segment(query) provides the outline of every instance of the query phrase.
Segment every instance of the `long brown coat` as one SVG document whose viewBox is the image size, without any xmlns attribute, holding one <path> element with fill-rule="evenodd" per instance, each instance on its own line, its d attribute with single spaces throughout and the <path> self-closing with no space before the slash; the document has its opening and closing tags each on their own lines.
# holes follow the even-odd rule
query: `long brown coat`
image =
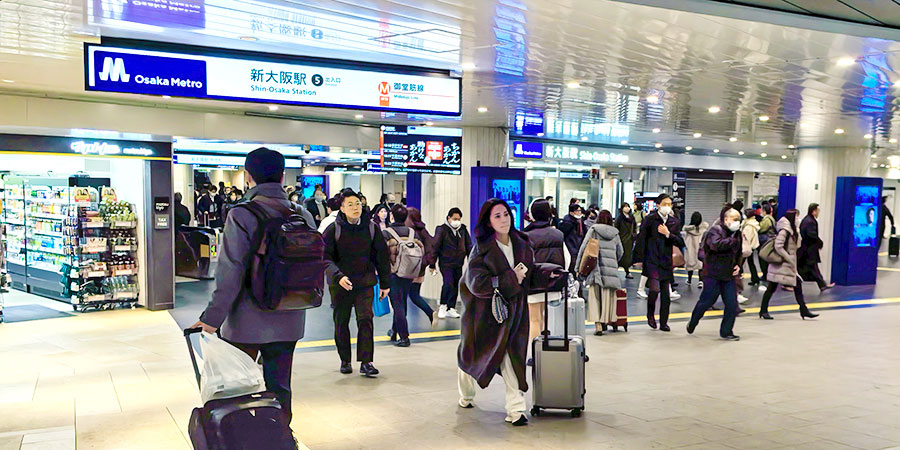
<svg viewBox="0 0 900 450">
<path fill-rule="evenodd" d="M 504 355 L 508 353 L 516 374 L 520 390 L 527 391 L 525 362 L 528 347 L 529 315 L 527 304 L 528 287 L 534 268 L 534 257 L 532 247 L 525 236 L 513 231 L 510 235 L 512 242 L 515 262 L 511 267 L 494 239 L 476 242 L 469 256 L 469 265 L 460 284 L 460 296 L 465 308 L 461 318 L 461 338 L 458 350 L 458 367 L 474 378 L 482 388 L 486 388 L 495 374 L 498 374 Z M 509 303 L 509 318 L 500 324 L 494 319 L 491 309 L 493 290 L 492 281 L 495 277 L 498 281 L 499 290 Z M 512 267 L 521 262 L 528 268 L 528 276 L 520 286 Z"/>
</svg>

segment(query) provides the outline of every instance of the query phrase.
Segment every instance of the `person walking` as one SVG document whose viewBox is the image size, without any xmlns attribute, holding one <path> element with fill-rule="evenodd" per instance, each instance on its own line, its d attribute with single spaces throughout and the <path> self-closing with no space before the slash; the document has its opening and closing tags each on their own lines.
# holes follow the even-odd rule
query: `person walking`
<svg viewBox="0 0 900 450">
<path fill-rule="evenodd" d="M 835 287 L 835 283 L 826 284 L 818 266 L 821 261 L 820 252 L 824 244 L 819 236 L 818 229 L 818 218 L 820 211 L 818 203 L 811 203 L 808 208 L 808 214 L 802 221 L 799 228 L 800 242 L 798 253 L 798 263 L 797 267 L 799 275 L 803 281 L 815 281 L 821 292 Z"/>
<path fill-rule="evenodd" d="M 438 315 L 439 319 L 452 318 L 461 318 L 456 308 L 463 265 L 472 248 L 472 241 L 468 230 L 462 222 L 462 211 L 455 207 L 449 210 L 446 223 L 436 228 L 434 240 L 428 258 L 428 263 L 432 274 L 436 273 L 436 264 L 438 264 L 443 281 Z"/>
<path fill-rule="evenodd" d="M 215 279 L 215 287 L 211 300 L 192 328 L 201 328 L 208 333 L 220 332 L 222 338 L 242 350 L 255 360 L 261 354 L 266 390 L 274 393 L 281 406 L 286 423 L 290 424 L 292 416 L 291 401 L 291 370 L 296 342 L 304 337 L 306 312 L 302 310 L 263 310 L 255 304 L 246 285 L 248 273 L 251 269 L 249 262 L 251 253 L 257 251 L 251 246 L 260 225 L 253 212 L 246 207 L 235 207 L 229 214 L 222 239 Z M 281 186 L 284 174 L 285 158 L 278 152 L 263 147 L 250 152 L 245 159 L 245 179 L 250 187 L 246 198 L 262 208 L 268 216 L 300 214 L 311 230 L 314 218 L 304 209 L 290 204 Z"/>
<path fill-rule="evenodd" d="M 425 269 L 424 259 L 426 243 L 421 240 L 414 229 L 406 225 L 408 217 L 408 209 L 401 204 L 395 204 L 391 210 L 396 222 L 382 232 L 389 250 L 391 266 L 390 289 L 391 287 L 390 300 L 393 311 L 393 325 L 388 334 L 392 342 L 396 340 L 398 347 L 409 347 L 410 345 L 407 315 L 407 300 L 410 296 L 414 280 L 422 275 L 419 273 Z M 421 268 L 411 277 L 399 272 L 401 264 L 406 263 L 400 259 L 404 257 L 402 247 L 411 242 L 419 248 L 422 258 L 419 262 Z M 434 327 L 437 320 L 437 313 L 425 302 L 424 305 L 416 305 L 424 311 Z"/>
<path fill-rule="evenodd" d="M 888 196 L 882 196 L 881 213 L 880 218 L 878 224 L 878 229 L 877 248 L 880 250 L 884 236 L 886 227 L 887 220 L 889 219 L 891 223 L 891 229 L 892 235 L 895 228 L 894 218 L 887 204 Z"/>
<path fill-rule="evenodd" d="M 432 323 L 432 327 L 436 326 L 437 315 L 426 300 L 421 295 L 421 290 L 429 259 L 429 256 L 432 252 L 434 237 L 427 230 L 426 226 L 422 220 L 421 212 L 418 208 L 412 207 L 407 207 L 408 216 L 405 220 L 406 226 L 414 230 L 418 239 L 422 242 L 425 248 L 425 258 L 422 264 L 419 276 L 414 279 L 410 289 L 409 298 L 428 318 Z"/>
<path fill-rule="evenodd" d="M 588 320 L 594 322 L 596 328 L 594 334 L 600 336 L 607 328 L 608 324 L 613 325 L 615 332 L 617 328 L 615 324 L 618 318 L 616 312 L 616 291 L 622 287 L 622 282 L 618 275 L 618 268 L 625 253 L 620 230 L 613 226 L 612 214 L 607 210 L 601 210 L 598 214 L 598 222 L 589 229 L 581 246 L 576 260 L 581 261 L 589 240 L 593 238 L 597 239 L 599 243 L 599 252 L 596 266 L 583 280 L 588 289 Z"/>
<path fill-rule="evenodd" d="M 305 200 L 305 206 L 313 215 L 317 227 L 320 225 L 321 221 L 325 219 L 328 214 L 328 210 L 326 202 L 327 198 L 326 194 L 324 193 L 322 184 L 316 184 L 314 192 L 312 196 Z"/>
<path fill-rule="evenodd" d="M 335 327 L 335 343 L 341 360 L 340 373 L 352 374 L 349 324 L 351 311 L 355 310 L 358 331 L 357 342 L 357 359 L 360 363 L 360 373 L 367 377 L 375 377 L 380 373 L 373 365 L 374 342 L 373 329 L 373 288 L 377 282 L 380 286 L 379 299 L 389 295 L 391 269 L 389 252 L 383 236 L 372 222 L 365 223 L 361 221 L 362 209 L 358 194 L 348 188 L 341 192 L 341 211 L 333 224 L 328 226 L 323 235 L 325 246 L 326 278 L 329 282 L 334 305 L 333 316 Z"/>
<path fill-rule="evenodd" d="M 645 217 L 635 244 L 634 254 L 637 261 L 643 264 L 642 275 L 647 276 L 650 293 L 647 298 L 647 316 L 648 324 L 653 330 L 657 328 L 655 313 L 656 299 L 660 298 L 660 313 L 659 330 L 669 332 L 668 320 L 671 300 L 670 295 L 671 284 L 674 279 L 673 264 L 673 247 L 684 247 L 684 241 L 681 236 L 673 231 L 678 228 L 678 220 L 674 216 L 672 209 L 672 200 L 670 196 L 664 193 L 657 197 L 656 202 L 659 206 L 657 210 Z"/>
<path fill-rule="evenodd" d="M 337 217 L 340 212 L 341 200 L 340 194 L 336 194 L 335 196 L 327 200 L 327 205 L 329 210 L 331 211 L 329 215 L 324 218 L 319 224 L 318 229 L 319 233 L 323 233 L 328 227 L 330 225 L 336 221 Z"/>
<path fill-rule="evenodd" d="M 633 216 L 634 216 L 637 229 L 639 230 L 642 222 L 646 215 L 643 209 L 643 202 L 635 201 L 634 203 Z"/>
<path fill-rule="evenodd" d="M 774 249 L 783 260 L 779 263 L 769 263 L 767 278 L 768 286 L 762 300 L 759 317 L 768 320 L 774 319 L 768 313 L 768 306 L 771 298 L 779 285 L 793 287 L 795 299 L 800 307 L 800 314 L 803 319 L 819 317 L 818 315 L 810 312 L 804 300 L 802 289 L 802 281 L 798 272 L 798 242 L 799 238 L 798 221 L 799 211 L 791 208 L 776 224 L 777 233 L 775 238 Z"/>
<path fill-rule="evenodd" d="M 749 284 L 751 286 L 760 284 L 759 272 L 755 260 L 755 256 L 760 245 L 759 236 L 760 225 L 756 218 L 755 213 L 753 209 L 746 209 L 745 213 L 745 217 L 740 229 L 743 237 L 742 242 L 742 257 L 747 263 L 750 273 L 751 280 Z"/>
<path fill-rule="evenodd" d="M 760 243 L 760 247 L 770 240 L 774 238 L 776 234 L 776 223 L 771 205 L 767 202 L 763 202 L 761 207 L 762 213 L 762 220 L 759 221 L 760 229 L 759 227 L 758 238 Z M 762 274 L 760 280 L 759 290 L 766 290 L 767 273 L 769 263 L 762 258 L 758 258 Z"/>
<path fill-rule="evenodd" d="M 527 425 L 525 392 L 528 388 L 525 361 L 528 349 L 528 311 L 527 307 L 528 277 L 534 266 L 533 251 L 526 235 L 511 227 L 512 211 L 505 201 L 493 197 L 482 205 L 475 228 L 476 242 L 471 252 L 468 269 L 460 286 L 464 309 L 461 321 L 460 341 L 458 349 L 458 373 L 459 407 L 472 408 L 477 386 L 485 389 L 496 374 L 500 374 L 506 386 L 506 421 L 515 426 Z M 499 323 L 493 312 L 493 297 L 499 294 L 508 304 L 508 315 Z"/>
<path fill-rule="evenodd" d="M 736 341 L 741 339 L 732 332 L 738 309 L 736 283 L 735 277 L 740 273 L 740 268 L 742 245 L 741 221 L 740 212 L 726 205 L 721 211 L 718 223 L 710 228 L 702 242 L 704 256 L 702 274 L 704 281 L 703 290 L 687 325 L 687 334 L 692 334 L 707 310 L 711 308 L 721 295 L 725 307 L 719 333 L 722 339 Z"/>
<path fill-rule="evenodd" d="M 575 258 L 585 235 L 586 228 L 583 219 L 583 210 L 578 203 L 569 203 L 569 213 L 559 224 L 558 229 L 563 232 L 566 247 L 571 259 L 570 264 L 567 268 L 570 272 L 575 273 Z"/>
<path fill-rule="evenodd" d="M 190 211 L 183 203 L 183 197 L 181 193 L 176 192 L 174 195 L 174 207 L 175 229 L 177 231 L 184 227 L 189 226 L 191 219 L 191 215 Z"/>
<path fill-rule="evenodd" d="M 691 216 L 690 223 L 683 227 L 682 233 L 685 244 L 685 250 L 684 254 L 685 262 L 685 269 L 688 275 L 687 284 L 690 285 L 695 271 L 699 272 L 703 266 L 703 262 L 700 258 L 700 248 L 703 237 L 707 232 L 709 228 L 709 224 L 703 220 L 701 213 L 696 210 Z M 698 288 L 703 289 L 704 287 L 702 275 L 698 274 Z"/>
<path fill-rule="evenodd" d="M 630 205 L 626 202 L 621 205 L 618 216 L 615 221 L 615 227 L 618 231 L 620 240 L 624 251 L 622 257 L 618 261 L 619 266 L 625 270 L 625 279 L 632 279 L 633 277 L 630 272 L 630 268 L 632 264 L 632 254 L 635 237 L 638 227 Z M 579 260 L 576 264 L 581 264 Z"/>
<path fill-rule="evenodd" d="M 523 230 L 528 237 L 534 251 L 534 263 L 553 263 L 563 269 L 569 267 L 570 257 L 565 247 L 563 232 L 551 226 L 552 212 L 550 204 L 544 199 L 539 198 L 533 201 L 529 208 L 529 212 L 534 221 Z M 556 301 L 562 299 L 562 292 L 530 292 L 527 299 L 529 318 L 529 330 L 528 343 L 539 335 L 543 328 L 544 301 Z M 529 365 L 533 365 L 533 360 L 529 359 Z"/>
</svg>

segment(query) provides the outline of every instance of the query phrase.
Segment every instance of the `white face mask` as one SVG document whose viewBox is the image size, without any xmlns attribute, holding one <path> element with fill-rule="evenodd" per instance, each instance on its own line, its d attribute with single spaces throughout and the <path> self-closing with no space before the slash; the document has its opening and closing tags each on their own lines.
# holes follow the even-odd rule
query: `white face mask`
<svg viewBox="0 0 900 450">
<path fill-rule="evenodd" d="M 459 228 L 462 224 L 460 220 L 453 220 L 449 222 L 449 225 L 454 228 Z"/>
<path fill-rule="evenodd" d="M 584 216 L 581 214 L 573 214 L 573 217 L 577 219 L 580 219 Z"/>
<path fill-rule="evenodd" d="M 727 226 L 730 231 L 734 232 L 738 231 L 740 227 L 740 223 L 737 221 L 731 221 Z"/>
<path fill-rule="evenodd" d="M 659 209 L 660 214 L 664 216 L 670 216 L 672 212 L 672 208 L 669 206 L 661 206 Z"/>
</svg>

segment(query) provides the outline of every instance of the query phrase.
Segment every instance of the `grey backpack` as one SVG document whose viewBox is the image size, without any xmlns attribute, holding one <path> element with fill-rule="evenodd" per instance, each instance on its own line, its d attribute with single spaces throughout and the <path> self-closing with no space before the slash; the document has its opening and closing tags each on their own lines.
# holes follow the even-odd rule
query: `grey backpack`
<svg viewBox="0 0 900 450">
<path fill-rule="evenodd" d="M 398 243 L 398 255 L 391 268 L 393 274 L 405 279 L 414 279 L 419 278 L 424 258 L 424 249 L 422 244 L 416 239 L 414 230 L 410 228 L 410 235 L 406 238 L 402 238 L 391 228 L 385 229 Z"/>
</svg>

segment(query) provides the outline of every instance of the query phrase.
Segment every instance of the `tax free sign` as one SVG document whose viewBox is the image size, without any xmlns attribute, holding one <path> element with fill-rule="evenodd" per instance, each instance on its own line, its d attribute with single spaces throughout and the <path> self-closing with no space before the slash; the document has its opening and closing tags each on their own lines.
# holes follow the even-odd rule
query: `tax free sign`
<svg viewBox="0 0 900 450">
<path fill-rule="evenodd" d="M 182 53 L 157 50 L 85 44 L 85 90 L 136 94 L 163 95 L 204 99 L 257 102 L 458 116 L 461 112 L 461 80 L 445 72 L 394 66 L 373 66 L 343 61 L 303 61 L 287 56 L 260 54 L 221 55 L 196 52 Z"/>
</svg>

